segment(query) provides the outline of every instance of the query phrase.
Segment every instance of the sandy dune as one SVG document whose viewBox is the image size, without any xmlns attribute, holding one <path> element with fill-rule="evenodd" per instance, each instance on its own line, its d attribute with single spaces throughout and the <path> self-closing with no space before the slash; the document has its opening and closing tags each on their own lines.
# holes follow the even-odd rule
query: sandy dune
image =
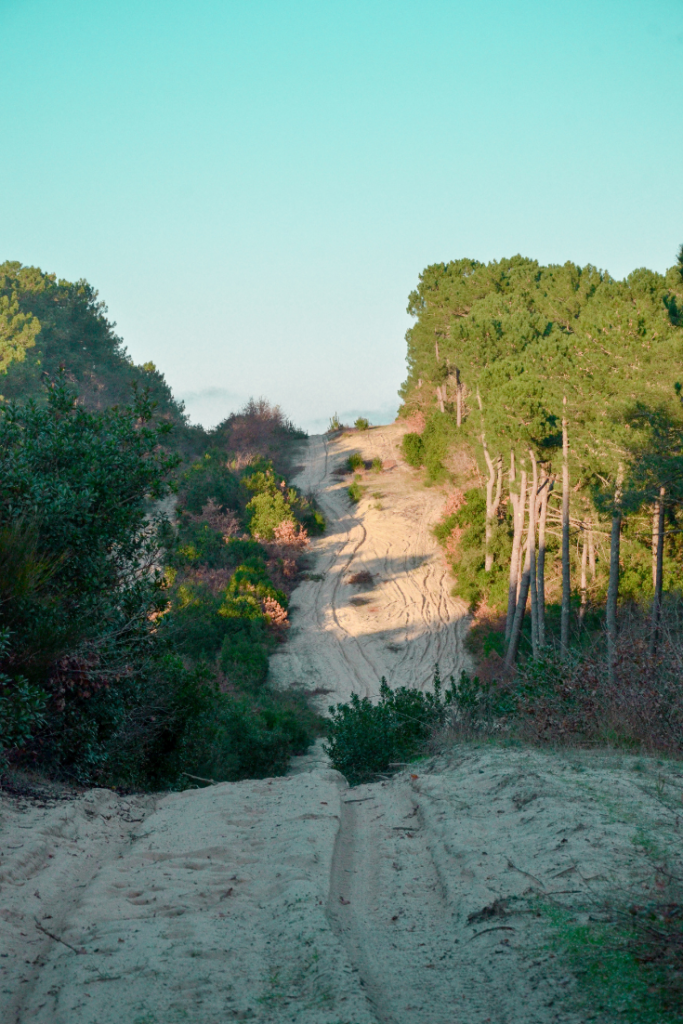
<svg viewBox="0 0 683 1024">
<path fill-rule="evenodd" d="M 674 851 L 670 864 L 680 876 L 682 768 L 644 759 L 462 746 L 382 783 L 349 789 L 342 776 L 322 766 L 277 779 L 219 785 L 178 794 L 122 798 L 100 789 L 67 799 L 23 800 L 0 794 L 0 1019 L 3 1024 L 219 1024 L 236 1020 L 283 1024 L 578 1024 L 588 1016 L 571 1002 L 577 982 L 566 964 L 550 951 L 548 906 L 589 909 L 615 888 L 647 899 L 657 882 L 650 851 Z M 330 522 L 330 535 L 315 544 L 316 575 L 295 592 L 294 637 L 273 665 L 277 680 L 327 688 L 326 704 L 354 692 L 376 694 L 379 677 L 428 686 L 436 662 L 446 675 L 463 665 L 463 609 L 449 597 L 449 580 L 429 532 L 444 495 L 420 487 L 407 468 L 382 473 L 353 511 L 331 471 L 352 446 L 349 438 L 331 447 L 313 438 L 301 483 L 317 490 Z M 392 460 L 400 431 L 393 426 L 363 437 L 363 454 Z M 365 569 L 374 576 L 371 591 L 349 585 L 347 574 Z M 590 1020 L 606 1020 L 592 1007 Z"/>
<path fill-rule="evenodd" d="M 450 595 L 453 582 L 431 529 L 440 516 L 445 500 L 442 489 L 421 487 L 418 474 L 403 463 L 398 450 L 405 429 L 399 423 L 330 441 L 322 435 L 309 440 L 305 467 L 295 481 L 304 491 L 314 491 L 329 523 L 326 535 L 311 544 L 312 579 L 299 585 L 292 599 L 293 625 L 289 641 L 271 661 L 271 677 L 280 686 L 304 685 L 308 689 L 324 689 L 320 707 L 348 698 L 352 692 L 370 696 L 377 695 L 382 675 L 393 685 L 430 686 L 437 663 L 445 680 L 468 665 L 463 643 L 468 621 L 464 604 Z M 367 461 L 377 457 L 395 466 L 387 472 L 364 474 L 363 484 L 368 488 L 357 506 L 349 501 L 347 488 L 352 479 L 334 474 L 352 452 L 360 452 Z M 371 573 L 372 585 L 352 585 L 350 578 L 363 571 Z"/>
</svg>

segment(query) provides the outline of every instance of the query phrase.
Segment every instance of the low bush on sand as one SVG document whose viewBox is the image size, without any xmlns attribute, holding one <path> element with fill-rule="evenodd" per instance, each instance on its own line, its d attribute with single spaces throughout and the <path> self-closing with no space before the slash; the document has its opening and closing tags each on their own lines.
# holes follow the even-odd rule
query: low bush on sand
<svg viewBox="0 0 683 1024">
<path fill-rule="evenodd" d="M 348 456 L 346 463 L 347 470 L 350 472 L 354 472 L 359 469 L 363 469 L 365 465 L 363 457 L 359 453 L 355 452 Z"/>
<path fill-rule="evenodd" d="M 355 428 L 359 431 L 365 431 L 369 429 L 370 425 L 369 420 L 364 417 L 358 417 L 354 423 Z"/>
<path fill-rule="evenodd" d="M 452 687 L 443 692 L 438 672 L 435 677 L 433 693 L 402 687 L 392 691 L 383 677 L 377 704 L 354 693 L 348 703 L 329 708 L 328 740 L 325 748 L 333 767 L 345 775 L 352 785 L 375 779 L 378 774 L 390 772 L 403 763 L 420 754 L 433 730 L 444 723 L 453 697 Z"/>
<path fill-rule="evenodd" d="M 361 499 L 365 490 L 365 489 L 360 482 L 360 478 L 356 477 L 351 485 L 347 488 L 347 492 L 352 503 L 358 503 Z"/>
</svg>

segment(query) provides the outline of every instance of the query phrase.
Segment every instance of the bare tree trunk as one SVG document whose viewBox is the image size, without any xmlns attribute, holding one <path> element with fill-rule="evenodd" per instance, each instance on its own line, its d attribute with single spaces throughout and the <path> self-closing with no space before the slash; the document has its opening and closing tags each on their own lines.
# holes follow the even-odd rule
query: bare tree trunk
<svg viewBox="0 0 683 1024">
<path fill-rule="evenodd" d="M 521 544 L 524 525 L 527 484 L 527 477 L 526 472 L 522 470 L 519 494 L 515 494 L 510 487 L 510 497 L 513 508 L 513 540 L 510 567 L 507 616 L 505 637 L 508 644 L 510 638 L 516 607 L 521 549 Z M 514 455 L 511 455 L 511 483 L 515 481 L 514 460 Z"/>
<path fill-rule="evenodd" d="M 538 603 L 538 644 L 542 649 L 546 644 L 545 626 L 545 577 L 544 573 L 546 548 L 546 522 L 549 496 L 553 486 L 553 479 L 546 473 L 541 492 L 541 503 L 539 523 L 537 579 Z"/>
<path fill-rule="evenodd" d="M 435 339 L 435 353 L 437 365 L 440 361 L 440 357 L 438 339 Z"/>
<path fill-rule="evenodd" d="M 595 580 L 596 574 L 596 559 L 592 518 L 589 524 L 588 541 L 588 559 L 591 577 L 592 580 Z"/>
<path fill-rule="evenodd" d="M 512 627 L 505 660 L 505 668 L 509 670 L 516 662 L 518 653 L 524 616 L 529 592 L 531 569 L 531 553 L 534 546 L 529 541 L 527 545 L 526 554 L 514 616 Z M 533 493 L 530 497 L 530 510 L 533 503 Z M 531 534 L 528 540 L 531 541 Z"/>
<path fill-rule="evenodd" d="M 502 457 L 498 458 L 495 464 L 493 462 L 488 451 L 484 435 L 482 435 L 485 457 L 489 474 L 487 482 L 486 495 L 485 553 L 485 571 L 490 572 L 493 567 L 494 556 L 491 547 L 495 522 L 500 503 L 502 488 Z M 493 494 L 494 484 L 496 488 L 495 499 Z"/>
<path fill-rule="evenodd" d="M 530 500 L 528 544 L 529 556 L 529 568 L 531 599 L 531 621 L 532 653 L 534 658 L 538 657 L 539 644 L 538 639 L 538 602 L 536 564 L 536 518 L 538 498 L 538 468 L 534 452 L 530 448 L 529 453 L 532 464 L 532 482 Z"/>
<path fill-rule="evenodd" d="M 581 595 L 580 618 L 580 622 L 583 623 L 587 605 L 587 572 L 588 550 L 588 534 L 584 523 L 582 526 L 582 542 L 581 565 L 580 590 Z"/>
<path fill-rule="evenodd" d="M 456 424 L 459 428 L 462 424 L 462 390 L 459 370 L 456 369 Z"/>
<path fill-rule="evenodd" d="M 439 406 L 441 412 L 444 413 L 444 399 L 442 395 L 442 391 L 441 386 L 436 386 L 436 395 Z"/>
<path fill-rule="evenodd" d="M 568 431 L 566 415 L 566 395 L 563 400 L 564 414 L 562 422 L 563 456 L 562 533 L 562 593 L 561 616 L 561 646 L 566 650 L 569 644 L 570 610 L 570 596 L 571 592 L 569 538 L 569 454 Z"/>
<path fill-rule="evenodd" d="M 653 503 L 652 528 L 652 574 L 653 590 L 656 590 L 657 576 L 657 562 L 659 531 L 659 513 L 660 503 L 658 499 Z"/>
<path fill-rule="evenodd" d="M 610 570 L 606 610 L 607 643 L 608 661 L 608 679 L 610 683 L 615 683 L 615 674 L 617 651 L 617 606 L 619 586 L 620 564 L 620 533 L 622 516 L 621 505 L 621 486 L 623 471 L 620 465 L 618 473 L 612 521 L 610 548 Z"/>
<path fill-rule="evenodd" d="M 664 547 L 665 509 L 664 501 L 666 492 L 666 488 L 662 486 L 659 493 L 659 497 L 656 504 L 657 510 L 657 552 L 655 574 L 654 596 L 652 610 L 652 629 L 649 648 L 650 657 L 656 655 L 661 614 L 663 578 L 663 553 Z"/>
</svg>

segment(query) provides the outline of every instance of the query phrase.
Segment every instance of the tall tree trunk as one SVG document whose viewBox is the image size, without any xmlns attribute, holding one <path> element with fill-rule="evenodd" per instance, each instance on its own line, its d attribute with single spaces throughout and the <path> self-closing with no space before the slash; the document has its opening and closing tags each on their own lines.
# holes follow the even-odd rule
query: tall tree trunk
<svg viewBox="0 0 683 1024">
<path fill-rule="evenodd" d="M 617 650 L 617 606 L 619 586 L 620 564 L 620 533 L 622 516 L 621 505 L 621 491 L 623 472 L 621 465 L 618 472 L 612 521 L 610 548 L 610 569 L 606 611 L 608 667 L 608 680 L 612 685 L 615 681 Z"/>
<path fill-rule="evenodd" d="M 511 634 L 517 599 L 521 544 L 524 526 L 527 484 L 527 473 L 522 470 L 519 493 L 515 494 L 510 487 L 510 497 L 513 508 L 513 540 L 510 564 L 508 603 L 505 639 L 508 644 Z M 514 455 L 511 455 L 511 483 L 515 481 Z"/>
<path fill-rule="evenodd" d="M 653 590 L 656 590 L 657 574 L 657 560 L 659 533 L 659 512 L 660 502 L 657 498 L 653 504 L 652 527 L 652 574 Z"/>
<path fill-rule="evenodd" d="M 462 425 L 462 390 L 459 370 L 456 368 L 456 426 L 459 427 Z"/>
<path fill-rule="evenodd" d="M 530 534 L 526 549 L 526 556 L 524 564 L 509 642 L 504 663 L 507 670 L 511 669 L 517 660 L 523 622 L 529 591 L 531 571 L 531 554 L 533 547 Z M 530 519 L 533 502 L 533 494 L 530 494 Z"/>
<path fill-rule="evenodd" d="M 665 524 L 665 501 L 666 487 L 661 487 L 656 505 L 657 509 L 657 554 L 656 559 L 654 593 L 652 612 L 652 629 L 649 648 L 651 658 L 656 654 L 661 615 L 662 599 L 663 575 L 664 532 Z"/>
<path fill-rule="evenodd" d="M 566 395 L 563 400 L 562 438 L 563 442 L 563 467 L 562 472 L 563 484 L 562 507 L 562 593 L 561 616 L 561 647 L 566 650 L 569 644 L 571 583 L 570 578 L 569 523 L 569 454 L 568 431 L 566 415 Z"/>
<path fill-rule="evenodd" d="M 582 542 L 581 565 L 580 590 L 581 597 L 580 614 L 580 622 L 583 623 L 587 605 L 587 572 L 588 550 L 588 532 L 584 523 L 582 526 Z"/>
<path fill-rule="evenodd" d="M 435 353 L 437 365 L 440 361 L 440 357 L 438 339 L 436 339 L 435 342 Z"/>
<path fill-rule="evenodd" d="M 489 475 L 487 480 L 486 497 L 485 551 L 485 571 L 490 572 L 493 567 L 494 558 L 491 547 L 496 517 L 500 503 L 502 488 L 502 457 L 497 458 L 495 465 L 489 454 L 484 435 L 482 435 L 482 442 Z M 494 485 L 497 491 L 494 498 Z"/>
<path fill-rule="evenodd" d="M 553 480 L 546 471 L 541 492 L 541 504 L 539 522 L 538 547 L 537 581 L 538 601 L 538 639 L 539 645 L 542 649 L 546 644 L 545 624 L 545 576 L 544 572 L 545 566 L 546 542 L 546 524 L 549 496 L 553 486 Z"/>
<path fill-rule="evenodd" d="M 589 523 L 588 542 L 588 559 L 590 572 L 592 580 L 595 580 L 596 574 L 596 562 L 595 547 L 592 517 Z"/>
<path fill-rule="evenodd" d="M 442 394 L 442 390 L 441 386 L 436 386 L 436 395 L 440 410 L 443 414 L 444 410 L 444 398 Z"/>
<path fill-rule="evenodd" d="M 538 657 L 539 650 L 538 631 L 538 601 L 536 563 L 536 527 L 538 496 L 538 468 L 534 452 L 530 448 L 529 453 L 532 464 L 532 482 L 530 500 L 528 541 L 529 557 L 529 570 L 531 597 L 531 621 L 532 653 L 534 658 Z"/>
</svg>

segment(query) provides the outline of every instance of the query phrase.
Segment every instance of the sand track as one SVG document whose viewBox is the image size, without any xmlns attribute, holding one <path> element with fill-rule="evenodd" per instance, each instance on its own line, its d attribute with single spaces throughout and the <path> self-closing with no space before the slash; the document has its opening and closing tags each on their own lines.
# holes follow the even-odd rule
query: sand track
<svg viewBox="0 0 683 1024">
<path fill-rule="evenodd" d="M 399 447 L 405 429 L 396 424 L 329 440 L 324 435 L 310 438 L 305 455 L 305 464 L 295 482 L 303 490 L 315 494 L 328 522 L 327 534 L 311 543 L 311 578 L 299 585 L 292 598 L 293 626 L 288 644 L 271 660 L 271 678 L 282 687 L 300 685 L 311 691 L 322 690 L 321 708 L 332 702 L 348 700 L 351 693 L 376 697 L 382 675 L 392 685 L 431 686 L 435 664 L 444 676 L 457 675 L 468 664 L 463 642 L 468 622 L 464 603 L 450 596 L 453 582 L 432 531 L 446 500 L 442 489 L 421 487 L 418 474 L 402 463 Z M 368 462 L 377 456 L 394 468 L 381 473 L 364 472 L 361 479 L 366 492 L 357 506 L 351 503 L 346 490 L 352 478 L 336 474 L 351 452 L 359 452 Z M 349 579 L 362 571 L 371 574 L 372 584 L 354 585 Z"/>
<path fill-rule="evenodd" d="M 3 1024 L 216 1024 L 244 1020 L 270 1024 L 573 1024 L 589 1019 L 607 1024 L 615 1017 L 576 1004 L 577 977 L 548 944 L 553 928 L 548 908 L 570 912 L 580 924 L 615 891 L 645 902 L 658 892 L 653 850 L 680 877 L 682 770 L 680 766 L 631 756 L 545 752 L 463 744 L 381 783 L 349 789 L 343 777 L 323 766 L 282 778 L 228 783 L 176 794 L 124 798 L 96 789 L 67 800 L 22 800 L 0 793 L 0 1019 Z M 317 492 L 330 524 L 329 534 L 314 544 L 312 578 L 296 589 L 292 643 L 273 661 L 277 681 L 325 688 L 324 703 L 356 693 L 376 695 L 381 674 L 392 682 L 429 686 L 435 662 L 447 676 L 463 665 L 464 609 L 449 596 L 450 579 L 430 532 L 443 503 L 443 493 L 422 488 L 410 470 L 401 467 L 365 480 L 369 490 L 359 506 L 351 507 L 334 469 L 354 447 L 388 461 L 394 458 L 401 431 L 396 426 L 332 444 L 312 438 L 299 483 Z M 365 570 L 373 575 L 371 590 L 354 587 L 347 576 Z"/>
</svg>

